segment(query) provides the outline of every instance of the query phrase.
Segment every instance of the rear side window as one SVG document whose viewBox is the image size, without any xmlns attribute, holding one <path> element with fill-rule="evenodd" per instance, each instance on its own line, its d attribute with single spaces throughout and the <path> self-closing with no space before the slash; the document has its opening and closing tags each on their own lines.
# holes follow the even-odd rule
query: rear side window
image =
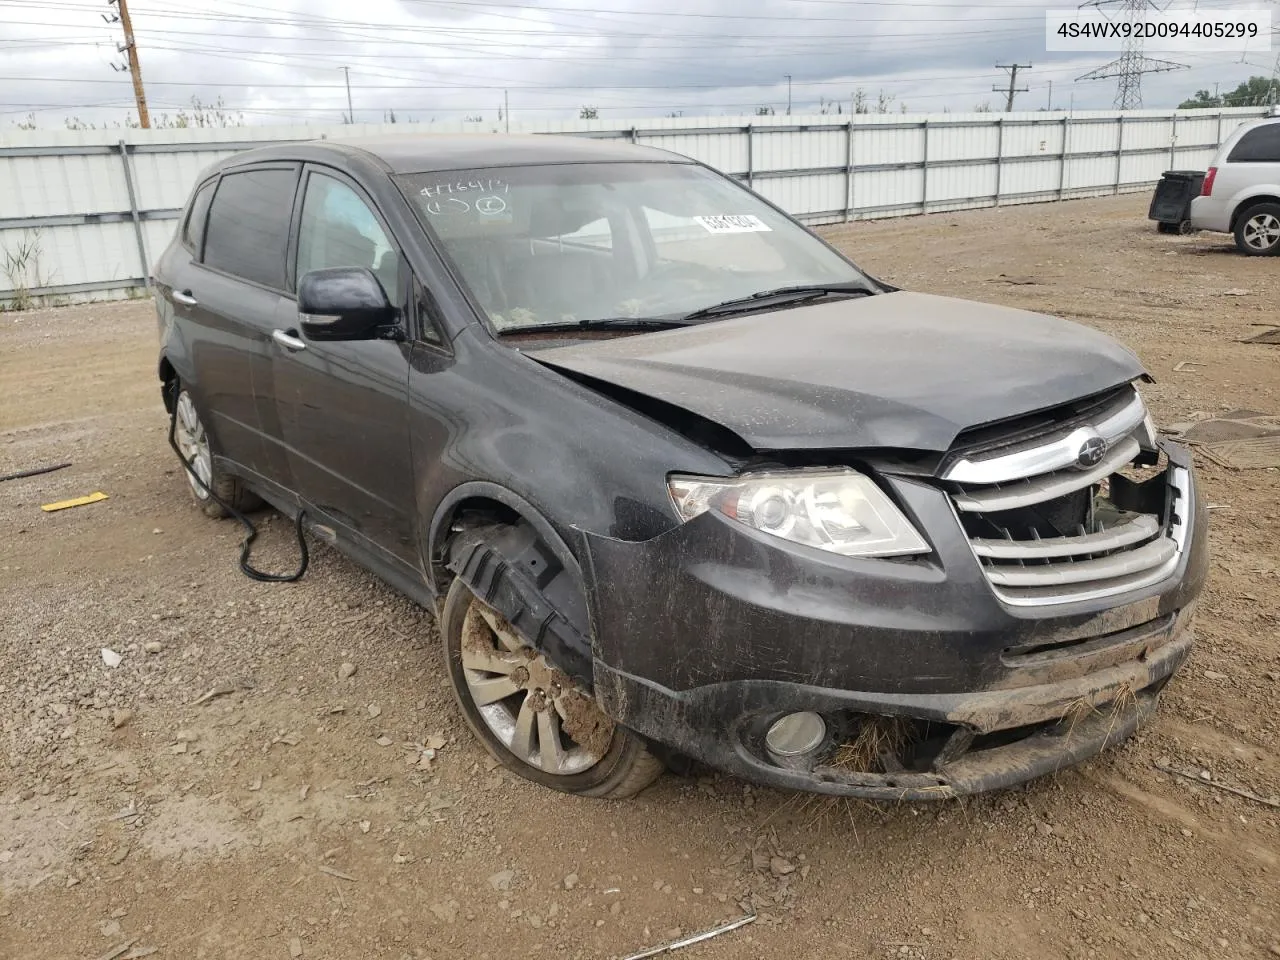
<svg viewBox="0 0 1280 960">
<path fill-rule="evenodd" d="M 293 169 L 260 169 L 223 175 L 209 211 L 203 260 L 206 265 L 244 279 L 277 289 L 285 288 L 285 264 L 292 205 L 297 172 Z"/>
<path fill-rule="evenodd" d="M 1227 159 L 1228 163 L 1255 162 L 1265 162 L 1280 163 L 1280 123 L 1271 123 L 1254 129 L 1245 134 L 1232 150 Z"/>
<path fill-rule="evenodd" d="M 205 227 L 216 180 L 205 184 L 197 191 L 190 206 L 187 218 L 183 228 L 182 243 L 198 257 L 204 237 Z"/>
</svg>

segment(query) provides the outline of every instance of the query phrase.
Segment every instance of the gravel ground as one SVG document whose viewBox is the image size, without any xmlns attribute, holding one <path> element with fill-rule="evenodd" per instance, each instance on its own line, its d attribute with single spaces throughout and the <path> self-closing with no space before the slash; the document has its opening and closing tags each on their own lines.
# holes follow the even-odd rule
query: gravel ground
<svg viewBox="0 0 1280 960">
<path fill-rule="evenodd" d="M 1201 604 L 1196 654 L 1165 694 L 1157 719 L 1136 738 L 1092 762 L 1003 794 L 931 805 L 869 806 L 754 789 L 727 776 L 667 777 L 626 804 L 576 800 L 536 788 L 496 768 L 463 728 L 442 675 L 433 618 L 320 545 L 306 579 L 292 586 L 251 583 L 234 567 L 239 528 L 198 514 L 168 448 L 154 370 L 156 332 L 150 303 L 136 302 L 0 315 L 0 473 L 69 459 L 71 469 L 0 485 L 0 838 L 0 958 L 615 957 L 755 911 L 757 923 L 688 950 L 688 957 L 1175 958 L 1280 956 L 1280 809 L 1157 770 L 1163 760 L 1268 798 L 1280 795 L 1280 680 L 1277 471 L 1200 466 L 1213 513 L 1211 584 Z M 1280 261 L 1236 256 L 1227 237 L 1157 235 L 1137 196 L 849 225 L 827 233 L 874 273 L 910 288 L 1054 312 L 1101 328 L 1136 348 L 1159 381 L 1145 391 L 1161 423 L 1242 407 L 1280 414 L 1280 348 L 1235 342 L 1280 315 Z M 265 524 L 258 564 L 285 569 L 294 562 L 289 527 L 277 518 Z M 108 501 L 46 515 L 38 505 L 101 490 Z M 122 656 L 115 669 L 103 664 L 102 647 Z"/>
</svg>

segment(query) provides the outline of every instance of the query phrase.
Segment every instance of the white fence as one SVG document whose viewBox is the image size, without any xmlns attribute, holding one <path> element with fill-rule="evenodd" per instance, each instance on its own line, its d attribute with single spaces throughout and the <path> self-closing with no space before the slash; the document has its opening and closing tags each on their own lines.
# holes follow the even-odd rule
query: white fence
<svg viewBox="0 0 1280 960">
<path fill-rule="evenodd" d="M 1265 114 L 1265 108 L 1237 108 L 1218 111 L 965 114 L 652 119 L 623 128 L 606 120 L 510 124 L 509 131 L 625 139 L 691 156 L 735 177 L 802 220 L 814 224 L 1101 195 L 1148 188 L 1166 169 L 1205 169 L 1222 139 L 1240 123 Z M 151 265 L 169 240 L 192 183 L 203 168 L 238 151 L 271 142 L 366 135 L 497 131 L 487 124 L 397 124 L 94 131 L 17 131 L 0 135 L 0 307 L 72 299 L 136 296 L 145 288 Z"/>
</svg>

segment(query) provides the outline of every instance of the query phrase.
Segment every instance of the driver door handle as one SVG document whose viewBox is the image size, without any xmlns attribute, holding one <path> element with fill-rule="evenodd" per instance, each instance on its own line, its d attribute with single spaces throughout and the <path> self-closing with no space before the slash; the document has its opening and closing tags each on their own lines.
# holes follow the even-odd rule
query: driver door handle
<svg viewBox="0 0 1280 960">
<path fill-rule="evenodd" d="M 306 343 L 301 339 L 288 330 L 277 329 L 272 332 L 272 339 L 278 344 L 287 350 L 293 352 L 304 350 L 306 349 Z"/>
<path fill-rule="evenodd" d="M 198 301 L 189 291 L 180 291 L 174 290 L 171 295 L 174 302 L 180 305 L 189 307 L 196 306 Z"/>
</svg>

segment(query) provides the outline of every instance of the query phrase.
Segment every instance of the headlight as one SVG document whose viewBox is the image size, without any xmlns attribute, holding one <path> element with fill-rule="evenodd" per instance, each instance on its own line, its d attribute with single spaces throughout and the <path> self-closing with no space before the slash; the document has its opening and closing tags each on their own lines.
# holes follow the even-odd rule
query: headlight
<svg viewBox="0 0 1280 960">
<path fill-rule="evenodd" d="M 1154 452 L 1159 450 L 1158 444 L 1159 434 L 1153 418 L 1135 381 L 1133 388 L 1143 406 L 1144 417 L 1141 426 L 1141 431 L 1138 436 L 1141 449 Z"/>
<path fill-rule="evenodd" d="M 1151 451 L 1155 451 L 1159 449 L 1158 444 L 1158 432 L 1151 414 L 1148 412 L 1145 416 L 1142 425 L 1142 433 L 1139 438 L 1141 447 L 1146 450 Z"/>
<path fill-rule="evenodd" d="M 847 556 L 880 557 L 928 553 L 928 545 L 901 512 L 869 478 L 849 469 L 748 475 L 732 479 L 710 478 L 674 475 L 669 478 L 669 490 L 677 512 L 686 522 L 710 509 L 759 531 L 793 542 Z"/>
</svg>

